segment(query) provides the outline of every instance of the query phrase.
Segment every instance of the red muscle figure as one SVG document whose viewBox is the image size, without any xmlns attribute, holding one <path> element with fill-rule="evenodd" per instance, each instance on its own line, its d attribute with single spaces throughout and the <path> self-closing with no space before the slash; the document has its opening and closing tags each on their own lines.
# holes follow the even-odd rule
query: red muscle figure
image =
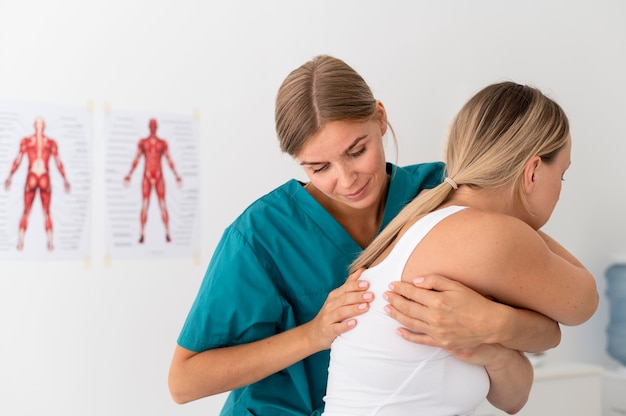
<svg viewBox="0 0 626 416">
<path fill-rule="evenodd" d="M 51 187 L 48 167 L 50 156 L 54 158 L 58 169 L 64 181 L 65 192 L 69 192 L 70 185 L 66 178 L 64 167 L 60 159 L 56 141 L 44 135 L 45 123 L 42 117 L 38 117 L 34 122 L 35 131 L 34 135 L 22 139 L 20 144 L 19 153 L 14 161 L 8 177 L 5 182 L 5 189 L 10 190 L 12 176 L 18 168 L 25 154 L 28 159 L 28 171 L 26 179 L 24 194 L 24 210 L 19 225 L 17 250 L 22 251 L 24 243 L 24 238 L 32 205 L 37 192 L 39 190 L 45 221 L 45 228 L 47 236 L 47 247 L 49 251 L 53 251 L 52 234 L 53 225 L 50 213 Z"/>
<path fill-rule="evenodd" d="M 150 119 L 149 123 L 150 135 L 138 141 L 137 152 L 128 175 L 124 178 L 124 182 L 127 187 L 130 183 L 131 176 L 138 163 L 141 156 L 143 155 L 145 160 L 144 173 L 142 183 L 142 205 L 140 217 L 141 227 L 141 235 L 138 243 L 143 243 L 144 239 L 144 232 L 149 204 L 151 190 L 154 188 L 156 192 L 166 233 L 166 241 L 170 243 L 169 224 L 168 214 L 165 201 L 165 186 L 161 164 L 161 160 L 164 155 L 168 163 L 175 176 L 178 186 L 182 186 L 182 179 L 175 170 L 175 167 L 170 155 L 167 142 L 156 135 L 157 125 L 156 119 Z"/>
</svg>

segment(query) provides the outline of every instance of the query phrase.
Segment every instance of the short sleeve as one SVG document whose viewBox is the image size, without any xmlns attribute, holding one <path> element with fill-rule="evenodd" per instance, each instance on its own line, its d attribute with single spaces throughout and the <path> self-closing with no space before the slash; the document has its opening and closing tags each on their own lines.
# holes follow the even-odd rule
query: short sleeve
<svg viewBox="0 0 626 416">
<path fill-rule="evenodd" d="M 259 257 L 259 250 L 255 250 L 235 228 L 231 226 L 224 233 L 212 257 L 195 300 L 188 315 L 178 340 L 178 344 L 187 349 L 198 352 L 209 349 L 251 342 L 273 335 L 280 331 L 287 304 L 277 288 L 273 264 L 268 260 Z"/>
</svg>

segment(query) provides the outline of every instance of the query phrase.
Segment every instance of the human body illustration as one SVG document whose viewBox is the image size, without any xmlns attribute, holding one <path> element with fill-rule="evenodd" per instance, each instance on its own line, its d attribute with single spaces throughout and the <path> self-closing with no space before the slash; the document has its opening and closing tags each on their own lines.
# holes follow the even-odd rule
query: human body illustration
<svg viewBox="0 0 626 416">
<path fill-rule="evenodd" d="M 53 232 L 53 224 L 50 212 L 51 192 L 51 185 L 49 173 L 49 161 L 52 156 L 64 181 L 65 192 L 69 192 L 70 185 L 65 176 L 65 169 L 59 156 L 57 142 L 44 134 L 45 122 L 42 117 L 37 117 L 34 124 L 35 132 L 32 136 L 26 137 L 21 140 L 18 154 L 13 163 L 9 174 L 5 182 L 5 189 L 9 191 L 12 181 L 12 177 L 20 165 L 25 154 L 28 159 L 28 169 L 24 191 L 24 208 L 19 225 L 17 250 L 21 251 L 24 246 L 24 238 L 33 202 L 38 190 L 41 199 L 44 218 L 44 224 L 47 237 L 47 247 L 49 251 L 53 250 L 52 236 Z"/>
<path fill-rule="evenodd" d="M 144 157 L 144 172 L 142 180 L 142 206 L 140 215 L 141 233 L 139 243 L 143 243 L 151 192 L 153 188 L 157 195 L 159 205 L 166 234 L 165 238 L 167 242 L 171 241 L 169 226 L 169 218 L 165 198 L 165 185 L 161 163 L 161 159 L 165 157 L 167 162 L 175 176 L 178 185 L 182 187 L 182 178 L 178 175 L 173 161 L 170 155 L 167 141 L 161 138 L 156 135 L 157 127 L 157 120 L 153 118 L 149 121 L 150 136 L 139 140 L 136 155 L 132 162 L 131 168 L 124 180 L 126 186 L 130 185 L 131 176 L 139 161 L 142 156 Z"/>
</svg>

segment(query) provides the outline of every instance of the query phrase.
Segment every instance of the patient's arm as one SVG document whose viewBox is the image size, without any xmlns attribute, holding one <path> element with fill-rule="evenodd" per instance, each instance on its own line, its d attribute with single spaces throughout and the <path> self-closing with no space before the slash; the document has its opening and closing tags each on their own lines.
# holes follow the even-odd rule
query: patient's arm
<svg viewBox="0 0 626 416">
<path fill-rule="evenodd" d="M 477 365 L 484 366 L 489 376 L 490 382 L 490 389 L 487 396 L 488 401 L 494 406 L 511 414 L 518 413 L 526 403 L 528 399 L 533 380 L 533 369 L 531 363 L 523 353 L 506 348 L 499 344 L 482 344 L 474 349 L 449 350 L 453 355 L 462 360 Z"/>
</svg>

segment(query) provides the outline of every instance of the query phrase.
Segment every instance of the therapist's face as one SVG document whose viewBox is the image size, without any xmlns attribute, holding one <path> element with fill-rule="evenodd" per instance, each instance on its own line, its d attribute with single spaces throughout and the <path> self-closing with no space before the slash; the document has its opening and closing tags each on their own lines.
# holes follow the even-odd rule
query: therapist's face
<svg viewBox="0 0 626 416">
<path fill-rule="evenodd" d="M 297 159 L 310 179 L 310 184 L 333 201 L 341 203 L 355 209 L 364 209 L 377 205 L 384 196 L 387 180 L 384 149 L 382 141 L 382 137 L 386 130 L 386 123 L 382 119 L 362 122 L 346 121 L 333 121 L 328 123 L 315 135 L 311 138 L 299 153 Z"/>
</svg>

